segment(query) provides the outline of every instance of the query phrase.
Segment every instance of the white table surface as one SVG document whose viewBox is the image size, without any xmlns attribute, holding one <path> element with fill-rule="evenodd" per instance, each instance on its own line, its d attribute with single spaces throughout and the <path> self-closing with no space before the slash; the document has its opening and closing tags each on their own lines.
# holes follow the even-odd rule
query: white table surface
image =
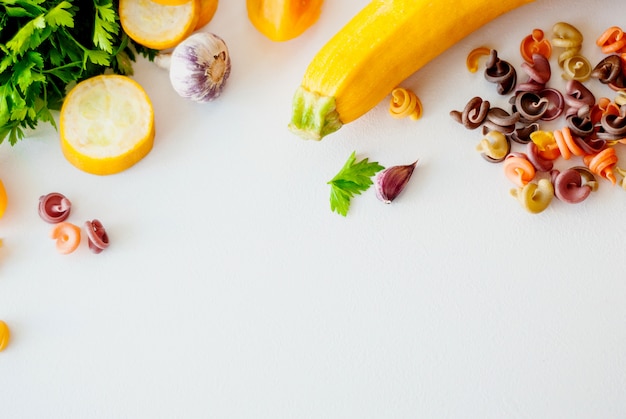
<svg viewBox="0 0 626 419">
<path fill-rule="evenodd" d="M 605 182 L 586 202 L 574 205 L 556 201 L 542 214 L 530 215 L 508 194 L 513 185 L 504 177 L 501 166 L 486 163 L 475 150 L 481 133 L 464 129 L 448 116 L 475 95 L 506 105 L 491 83 L 465 69 L 465 57 L 472 48 L 486 44 L 520 69 L 519 42 L 536 27 L 549 32 L 558 20 L 574 24 L 586 37 L 582 52 L 594 65 L 603 57 L 593 41 L 608 26 L 624 24 L 625 8 L 623 1 L 538 1 L 498 19 L 467 38 L 401 84 L 417 92 L 426 110 L 419 121 L 391 119 L 387 99 L 366 115 L 319 142 L 305 141 L 287 131 L 293 94 L 312 56 L 367 0 L 326 1 L 319 23 L 293 42 L 273 43 L 258 33 L 247 20 L 244 1 L 223 1 L 206 29 L 223 36 L 230 49 L 234 69 L 221 98 L 204 106 L 181 99 L 171 88 L 166 73 L 143 59 L 135 65 L 136 79 L 146 88 L 155 108 L 157 133 L 153 150 L 144 160 L 122 174 L 100 177 L 77 171 L 60 153 L 56 131 L 44 125 L 15 147 L 0 145 L 0 173 L 11 203 L 0 223 L 0 317 L 13 330 L 10 345 L 0 355 L 0 417 L 12 418 L 626 418 L 626 286 L 624 254 L 626 191 Z M 354 199 L 347 218 L 329 211 L 329 181 L 353 152 L 387 166 L 420 162 L 405 192 L 391 206 L 380 203 L 371 189 Z M 111 247 L 99 255 L 90 254 L 85 243 L 72 255 L 59 255 L 48 235 L 51 226 L 37 217 L 38 196 L 55 191 L 65 194 L 74 204 L 69 222 L 100 218 L 110 235 Z M 613 95 L 610 89 L 593 80 L 589 85 L 597 97 Z M 554 57 L 552 87 L 563 86 Z"/>
</svg>

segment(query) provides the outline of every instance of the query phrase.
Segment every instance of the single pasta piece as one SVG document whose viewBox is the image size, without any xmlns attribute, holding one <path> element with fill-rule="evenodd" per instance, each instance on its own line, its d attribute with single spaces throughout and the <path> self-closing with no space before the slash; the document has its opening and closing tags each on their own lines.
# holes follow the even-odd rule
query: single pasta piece
<svg viewBox="0 0 626 419">
<path fill-rule="evenodd" d="M 575 55 L 565 60 L 563 63 L 564 73 L 563 71 L 562 77 L 567 80 L 573 80 L 584 81 L 588 80 L 591 76 L 592 71 L 592 67 L 589 61 L 584 57 L 580 55 Z"/>
<path fill-rule="evenodd" d="M 553 183 L 555 195 L 561 201 L 574 204 L 582 202 L 590 195 L 593 190 L 592 185 L 585 183 L 581 172 L 573 168 L 571 168 L 561 172 L 555 170 L 553 177 Z"/>
<path fill-rule="evenodd" d="M 549 206 L 554 196 L 554 189 L 552 183 L 549 179 L 542 178 L 537 183 L 533 182 L 517 188 L 510 191 L 511 195 L 516 198 L 523 208 L 532 213 L 535 214 L 542 212 Z"/>
<path fill-rule="evenodd" d="M 560 130 L 556 130 L 553 132 L 556 143 L 560 151 L 562 157 L 566 160 L 570 159 L 572 155 L 579 156 L 583 156 L 585 153 L 581 147 L 577 145 L 570 131 L 569 127 L 565 127 Z"/>
<path fill-rule="evenodd" d="M 56 247 L 58 252 L 62 254 L 69 254 L 76 250 L 80 242 L 81 236 L 81 232 L 79 227 L 69 222 L 61 222 L 54 226 L 50 233 L 50 237 L 56 240 Z"/>
<path fill-rule="evenodd" d="M 527 35 L 522 41 L 520 47 L 520 52 L 523 58 L 526 62 L 533 63 L 533 54 L 539 54 L 548 59 L 550 58 L 552 51 L 552 47 L 550 41 L 544 37 L 544 32 L 540 29 L 534 29 L 531 34 Z"/>
<path fill-rule="evenodd" d="M 506 177 L 519 187 L 522 187 L 530 182 L 535 176 L 536 170 L 532 164 L 527 158 L 526 156 L 521 153 L 512 154 L 505 158 L 503 164 L 504 172 Z"/>
<path fill-rule="evenodd" d="M 487 47 L 479 47 L 472 50 L 468 55 L 466 59 L 466 66 L 468 70 L 472 73 L 476 73 L 478 70 L 478 64 L 480 59 L 491 54 L 491 49 Z"/>
<path fill-rule="evenodd" d="M 100 221 L 96 219 L 85 222 L 85 227 L 88 239 L 88 247 L 92 252 L 97 254 L 101 252 L 109 246 L 109 238 L 107 233 L 105 229 Z"/>
<path fill-rule="evenodd" d="M 592 172 L 610 181 L 614 185 L 618 182 L 613 171 L 617 163 L 618 159 L 614 147 L 608 147 L 598 153 L 584 156 L 583 161 Z"/>
<path fill-rule="evenodd" d="M 511 144 L 505 135 L 498 131 L 489 131 L 483 138 L 477 146 L 476 149 L 486 160 L 495 163 L 503 161 L 511 150 Z"/>
<path fill-rule="evenodd" d="M 624 52 L 626 45 L 626 38 L 622 29 L 616 26 L 612 26 L 605 30 L 596 41 L 596 45 L 599 46 L 604 54 L 620 53 Z"/>
<path fill-rule="evenodd" d="M 541 131 L 536 131 L 530 134 L 531 141 L 537 145 L 537 154 L 544 158 L 544 159 L 553 160 L 557 159 L 560 155 L 560 151 L 558 146 L 554 137 L 554 133 L 549 131 L 543 131 L 539 130 Z"/>
<path fill-rule="evenodd" d="M 564 49 L 558 57 L 558 62 L 561 68 L 567 59 L 579 54 L 582 46 L 583 36 L 577 28 L 566 22 L 558 22 L 553 27 L 553 31 L 552 46 Z"/>
<path fill-rule="evenodd" d="M 392 96 L 389 111 L 392 117 L 399 119 L 409 117 L 414 120 L 418 119 L 422 116 L 423 110 L 421 102 L 415 93 L 407 89 L 400 87 L 393 89 L 390 96 Z"/>
<path fill-rule="evenodd" d="M 41 218 L 45 221 L 53 224 L 64 221 L 69 217 L 71 210 L 71 202 L 63 194 L 54 192 L 41 196 L 39 199 L 38 212 Z"/>
<path fill-rule="evenodd" d="M 461 124 L 466 128 L 472 130 L 476 129 L 484 123 L 488 115 L 491 108 L 490 102 L 477 96 L 469 100 L 462 111 L 454 110 L 450 111 L 450 116 L 456 121 Z"/>
</svg>

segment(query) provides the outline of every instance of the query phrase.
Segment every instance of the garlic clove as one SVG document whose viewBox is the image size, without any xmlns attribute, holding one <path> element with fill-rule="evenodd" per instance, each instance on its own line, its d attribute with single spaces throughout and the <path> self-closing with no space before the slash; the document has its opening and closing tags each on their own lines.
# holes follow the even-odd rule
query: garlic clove
<svg viewBox="0 0 626 419">
<path fill-rule="evenodd" d="M 418 161 L 417 160 L 413 163 L 408 165 L 400 165 L 387 168 L 380 172 L 376 179 L 376 195 L 378 199 L 387 204 L 389 204 L 402 192 L 412 175 Z"/>
</svg>

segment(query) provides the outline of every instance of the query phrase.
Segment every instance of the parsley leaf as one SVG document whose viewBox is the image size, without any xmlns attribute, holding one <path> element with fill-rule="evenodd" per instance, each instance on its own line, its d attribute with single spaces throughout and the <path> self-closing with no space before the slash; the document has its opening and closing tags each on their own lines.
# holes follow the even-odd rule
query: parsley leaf
<svg viewBox="0 0 626 419">
<path fill-rule="evenodd" d="M 327 183 L 331 186 L 330 201 L 331 210 L 345 217 L 349 209 L 351 198 L 364 192 L 373 184 L 372 177 L 378 172 L 385 168 L 376 162 L 369 162 L 368 157 L 356 163 L 356 153 L 354 150 L 344 165 L 337 175 Z"/>
<path fill-rule="evenodd" d="M 72 6 L 70 2 L 66 1 L 62 1 L 48 12 L 45 16 L 46 23 L 53 28 L 60 26 L 73 27 L 74 23 L 73 16 L 69 10 Z"/>
<path fill-rule="evenodd" d="M 113 46 L 114 36 L 119 32 L 119 25 L 116 19 L 116 14 L 111 1 L 95 1 L 94 3 L 96 10 L 94 28 L 93 41 L 94 45 L 106 52 L 111 53 L 113 52 Z"/>
<path fill-rule="evenodd" d="M 45 17 L 41 15 L 31 20 L 24 25 L 6 45 L 9 51 L 18 54 L 24 54 L 28 49 L 35 48 L 41 43 L 41 33 L 46 27 Z"/>
</svg>

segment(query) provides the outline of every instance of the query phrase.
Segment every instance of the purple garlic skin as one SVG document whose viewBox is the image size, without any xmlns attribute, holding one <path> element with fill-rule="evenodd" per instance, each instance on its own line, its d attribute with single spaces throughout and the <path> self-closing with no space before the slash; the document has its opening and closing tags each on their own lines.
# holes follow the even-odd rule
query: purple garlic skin
<svg viewBox="0 0 626 419">
<path fill-rule="evenodd" d="M 378 199 L 387 204 L 389 204 L 402 192 L 412 175 L 417 164 L 417 159 L 414 163 L 407 165 L 402 165 L 390 167 L 379 173 L 376 180 L 376 195 Z"/>
<path fill-rule="evenodd" d="M 202 103 L 210 101 L 219 97 L 230 74 L 231 68 L 230 56 L 225 42 L 219 36 L 206 32 L 198 32 L 188 37 L 176 47 L 172 53 L 169 73 L 171 84 L 178 94 L 193 101 Z"/>
</svg>

